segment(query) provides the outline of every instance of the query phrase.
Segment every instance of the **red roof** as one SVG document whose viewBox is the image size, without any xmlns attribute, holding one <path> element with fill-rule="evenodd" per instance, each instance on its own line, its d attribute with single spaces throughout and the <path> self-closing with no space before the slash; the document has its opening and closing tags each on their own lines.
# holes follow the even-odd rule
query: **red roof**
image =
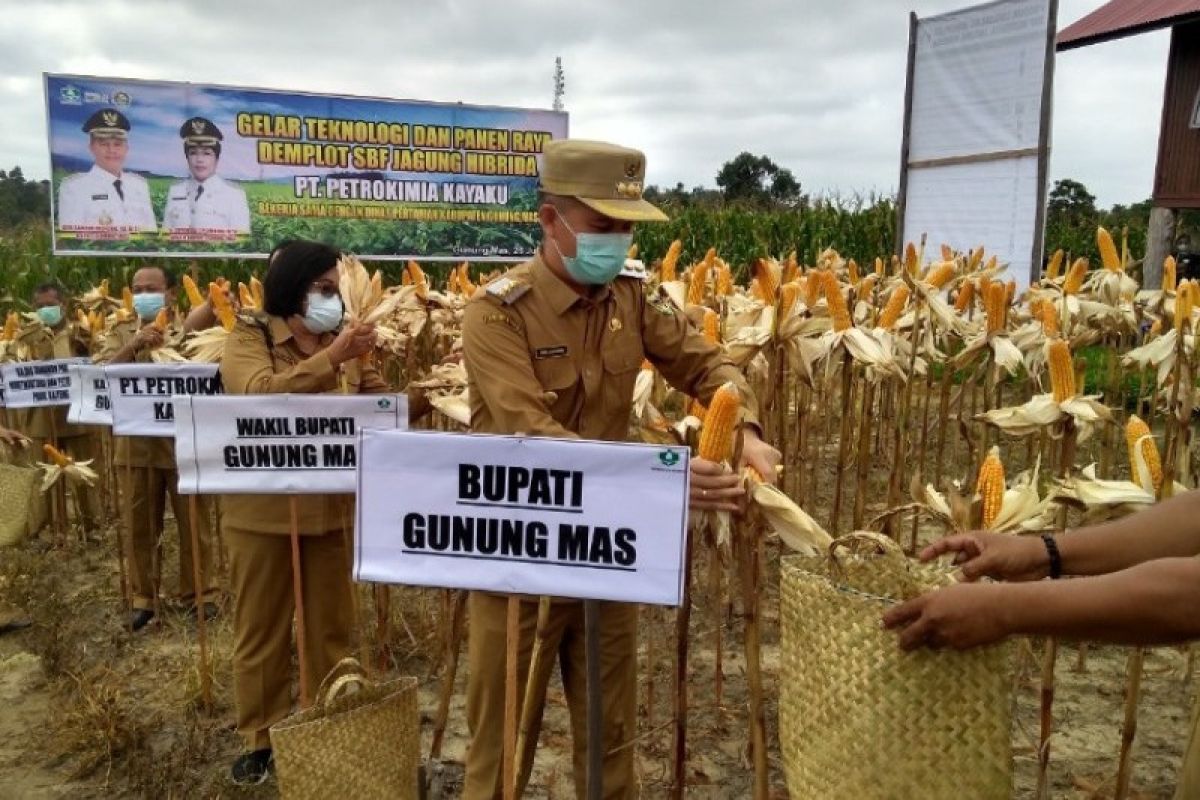
<svg viewBox="0 0 1200 800">
<path fill-rule="evenodd" d="M 1061 51 L 1146 32 L 1193 20 L 1200 19 L 1200 0 L 1112 0 L 1100 8 L 1061 31 L 1058 35 L 1056 49 Z"/>
</svg>

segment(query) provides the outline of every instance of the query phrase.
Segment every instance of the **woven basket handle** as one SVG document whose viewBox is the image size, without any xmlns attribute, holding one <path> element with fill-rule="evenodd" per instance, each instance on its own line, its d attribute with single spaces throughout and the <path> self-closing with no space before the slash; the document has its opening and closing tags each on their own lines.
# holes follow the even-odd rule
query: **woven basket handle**
<svg viewBox="0 0 1200 800">
<path fill-rule="evenodd" d="M 880 533 L 869 531 L 855 531 L 836 539 L 829 545 L 829 558 L 836 563 L 838 559 L 838 549 L 844 548 L 851 553 L 858 553 L 862 550 L 856 545 L 867 544 L 872 544 L 879 555 L 887 556 L 893 558 L 905 559 L 904 552 L 897 542 L 891 538 Z"/>
<path fill-rule="evenodd" d="M 317 705 L 323 705 L 334 698 L 326 696 L 333 693 L 333 688 L 343 677 L 354 676 L 358 678 L 360 683 L 365 683 L 365 672 L 357 659 L 347 656 L 337 663 L 329 672 L 322 681 L 315 696 Z"/>
<path fill-rule="evenodd" d="M 367 687 L 367 680 L 365 676 L 360 674 L 345 674 L 335 680 L 324 695 L 319 695 L 317 701 L 321 708 L 326 708 L 338 698 L 347 687 L 353 684 L 363 688 Z"/>
</svg>

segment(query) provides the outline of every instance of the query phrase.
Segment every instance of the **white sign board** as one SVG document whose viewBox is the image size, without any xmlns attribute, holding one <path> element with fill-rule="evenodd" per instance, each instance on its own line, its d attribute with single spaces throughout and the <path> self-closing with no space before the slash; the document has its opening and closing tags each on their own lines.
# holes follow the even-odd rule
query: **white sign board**
<svg viewBox="0 0 1200 800">
<path fill-rule="evenodd" d="M 407 396 L 390 394 L 360 395 L 265 394 L 259 395 L 175 397 L 176 453 L 180 494 L 353 494 L 356 490 L 356 466 L 358 461 L 359 431 L 370 428 L 405 430 L 408 422 Z"/>
<path fill-rule="evenodd" d="M 1028 284 L 1035 268 L 1040 269 L 1042 210 L 1045 200 L 1044 150 L 1048 150 L 1049 85 L 1053 54 L 1049 43 L 1055 28 L 1051 0 L 1002 0 L 918 21 L 915 32 L 910 105 L 906 116 L 908 154 L 904 165 L 902 241 L 916 241 L 924 233 L 932 250 L 944 243 L 963 253 L 981 245 L 1010 265 L 1008 275 L 1022 287 Z"/>
<path fill-rule="evenodd" d="M 210 395 L 222 393 L 218 364 L 189 363 L 152 364 L 114 364 L 104 366 L 111 403 L 113 435 L 125 436 L 173 437 L 175 433 L 175 419 L 172 397 L 176 395 Z"/>
<path fill-rule="evenodd" d="M 669 605 L 680 603 L 686 538 L 689 461 L 687 448 L 558 439 L 363 430 L 356 515 L 355 579 L 363 581 Z"/>
<path fill-rule="evenodd" d="M 5 389 L 5 406 L 12 409 L 61 406 L 69 405 L 70 399 L 69 391 L 72 380 L 69 370 L 70 365 L 90 363 L 85 357 L 44 361 L 8 363 L 0 366 L 0 373 Z"/>
<path fill-rule="evenodd" d="M 69 371 L 71 376 L 70 397 L 67 419 L 72 424 L 112 426 L 111 406 L 104 369 L 102 365 L 81 364 L 70 366 Z"/>
</svg>

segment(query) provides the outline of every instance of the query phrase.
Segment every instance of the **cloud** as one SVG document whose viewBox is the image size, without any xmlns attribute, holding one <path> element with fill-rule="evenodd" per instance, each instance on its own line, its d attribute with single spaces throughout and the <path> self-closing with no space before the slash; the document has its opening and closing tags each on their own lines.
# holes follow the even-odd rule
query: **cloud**
<svg viewBox="0 0 1200 800">
<path fill-rule="evenodd" d="M 544 0 L 340 3 L 221 0 L 163 2 L 46 0 L 7 7 L 0 42 L 0 153 L 35 177 L 49 173 L 40 72 L 63 72 L 497 105 L 549 107 L 554 56 L 564 58 L 572 135 L 615 140 L 645 148 L 652 183 L 710 186 L 722 163 L 743 150 L 765 154 L 794 172 L 809 192 L 894 191 L 898 177 L 909 6 L 924 17 L 969 5 L 961 0 L 911 0 L 906 4 L 868 0 L 745 0 L 741 3 L 626 0 L 572 4 Z M 1168 37 L 1162 32 L 1063 54 L 1058 59 L 1052 177 L 1074 177 L 1087 185 L 1103 204 L 1135 202 L 1150 194 Z M 1061 0 L 1060 28 L 1093 9 L 1098 0 Z"/>
</svg>

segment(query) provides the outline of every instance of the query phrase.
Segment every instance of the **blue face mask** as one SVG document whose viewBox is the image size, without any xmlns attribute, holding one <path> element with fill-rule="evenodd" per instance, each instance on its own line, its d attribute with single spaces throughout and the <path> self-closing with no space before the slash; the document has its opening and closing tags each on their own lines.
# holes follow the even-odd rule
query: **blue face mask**
<svg viewBox="0 0 1200 800">
<path fill-rule="evenodd" d="M 333 331 L 341 324 L 343 317 L 343 307 L 340 297 L 336 296 L 327 297 L 319 292 L 310 292 L 307 298 L 308 302 L 306 311 L 302 320 L 306 328 L 315 335 Z"/>
<path fill-rule="evenodd" d="M 563 254 L 555 241 L 566 270 L 573 280 L 584 285 L 603 285 L 612 282 L 622 270 L 632 242 L 632 233 L 576 233 L 559 214 L 559 220 L 576 239 L 576 254 L 573 258 Z"/>
<path fill-rule="evenodd" d="M 62 321 L 63 317 L 63 313 L 61 305 L 48 306 L 41 307 L 36 310 L 37 315 L 41 322 L 48 327 L 57 327 Z"/>
<path fill-rule="evenodd" d="M 165 301 L 165 294 L 160 292 L 147 292 L 134 294 L 133 299 L 134 310 L 142 321 L 147 321 L 154 319 L 158 312 L 164 307 Z"/>
</svg>

